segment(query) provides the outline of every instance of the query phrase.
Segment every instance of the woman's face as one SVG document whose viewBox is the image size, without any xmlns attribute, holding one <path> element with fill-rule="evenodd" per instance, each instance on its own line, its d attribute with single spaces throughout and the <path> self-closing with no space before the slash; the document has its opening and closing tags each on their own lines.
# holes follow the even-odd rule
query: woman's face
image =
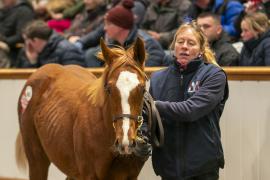
<svg viewBox="0 0 270 180">
<path fill-rule="evenodd" d="M 177 60 L 181 65 L 185 65 L 190 61 L 198 57 L 201 52 L 201 48 L 199 42 L 196 37 L 194 32 L 190 29 L 184 29 L 177 35 L 174 47 L 174 50 L 175 56 Z"/>
<path fill-rule="evenodd" d="M 241 22 L 241 31 L 242 29 L 241 36 L 243 41 L 247 41 L 255 37 L 257 37 L 258 33 L 251 29 L 251 28 L 248 23 L 244 20 Z"/>
</svg>

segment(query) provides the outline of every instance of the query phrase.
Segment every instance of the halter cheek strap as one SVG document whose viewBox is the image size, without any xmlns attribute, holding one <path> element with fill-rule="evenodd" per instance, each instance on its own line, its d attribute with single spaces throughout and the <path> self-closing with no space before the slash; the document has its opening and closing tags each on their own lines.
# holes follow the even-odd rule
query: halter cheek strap
<svg viewBox="0 0 270 180">
<path fill-rule="evenodd" d="M 129 114 L 123 114 L 119 115 L 113 117 L 113 122 L 116 122 L 118 119 L 126 117 L 134 120 L 138 122 L 138 128 L 136 129 L 138 129 L 142 126 L 143 122 L 143 116 L 140 115 L 136 116 Z"/>
</svg>

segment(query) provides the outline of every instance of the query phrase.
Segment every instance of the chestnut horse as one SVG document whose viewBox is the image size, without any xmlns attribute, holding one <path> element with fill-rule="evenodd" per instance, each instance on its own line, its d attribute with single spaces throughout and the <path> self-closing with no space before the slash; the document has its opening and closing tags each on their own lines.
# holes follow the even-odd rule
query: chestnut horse
<svg viewBox="0 0 270 180">
<path fill-rule="evenodd" d="M 100 43 L 102 52 L 98 55 L 105 61 L 106 66 L 102 75 L 98 79 L 92 74 L 85 69 L 75 65 L 65 66 L 55 64 L 45 65 L 32 74 L 26 83 L 19 98 L 18 110 L 19 118 L 21 143 L 17 140 L 17 149 L 23 149 L 26 156 L 29 168 L 29 176 L 30 180 L 46 180 L 48 175 L 48 169 L 51 162 L 70 178 L 78 180 L 133 180 L 137 179 L 139 173 L 146 160 L 138 157 L 133 154 L 134 149 L 136 146 L 137 130 L 141 124 L 141 117 L 143 97 L 147 77 L 144 71 L 145 51 L 143 41 L 138 38 L 132 47 L 127 50 L 120 48 L 108 48 L 102 39 Z M 22 154 L 17 154 L 17 160 L 20 159 Z"/>
</svg>

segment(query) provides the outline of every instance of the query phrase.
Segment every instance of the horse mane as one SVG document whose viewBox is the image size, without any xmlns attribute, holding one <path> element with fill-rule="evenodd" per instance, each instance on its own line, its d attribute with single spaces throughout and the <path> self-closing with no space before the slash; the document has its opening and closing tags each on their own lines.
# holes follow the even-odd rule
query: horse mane
<svg viewBox="0 0 270 180">
<path fill-rule="evenodd" d="M 114 48 L 109 49 L 117 56 L 117 58 L 113 60 L 113 62 L 109 65 L 106 63 L 105 69 L 100 78 L 99 78 L 90 85 L 87 92 L 88 99 L 91 103 L 91 104 L 95 106 L 102 107 L 105 103 L 106 97 L 107 95 L 105 91 L 105 85 L 110 77 L 111 73 L 115 71 L 118 68 L 125 65 L 130 66 L 134 68 L 147 79 L 147 76 L 144 71 L 144 67 L 141 68 L 135 60 L 133 60 L 134 53 L 133 48 L 133 46 L 129 48 L 126 50 L 123 48 L 119 46 L 118 48 L 118 46 Z M 106 62 L 105 58 L 100 51 L 97 55 L 98 58 Z"/>
</svg>

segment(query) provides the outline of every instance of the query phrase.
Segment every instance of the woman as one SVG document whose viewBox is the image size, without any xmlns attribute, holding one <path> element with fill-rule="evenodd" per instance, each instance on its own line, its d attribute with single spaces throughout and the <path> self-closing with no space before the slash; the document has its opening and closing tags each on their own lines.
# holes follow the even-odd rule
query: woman
<svg viewBox="0 0 270 180">
<path fill-rule="evenodd" d="M 150 92 L 155 100 L 155 103 L 163 121 L 165 136 L 165 145 L 161 148 L 154 148 L 152 160 L 154 169 L 157 175 L 161 176 L 163 180 L 217 180 L 219 177 L 219 168 L 224 166 L 224 159 L 220 136 L 220 132 L 219 121 L 226 101 L 228 97 L 228 90 L 226 74 L 216 63 L 213 52 L 210 49 L 205 36 L 195 22 L 191 22 L 180 26 L 175 35 L 171 45 L 174 55 L 173 63 L 167 68 L 153 74 L 150 81 Z"/>
<path fill-rule="evenodd" d="M 239 65 L 242 66 L 266 66 L 270 65 L 270 33 L 269 28 L 270 26 L 268 18 L 265 14 L 260 12 L 255 12 L 257 13 L 252 13 L 245 16 L 241 22 L 241 28 L 242 32 L 241 35 L 243 42 L 244 45 L 241 52 L 240 60 Z"/>
</svg>

